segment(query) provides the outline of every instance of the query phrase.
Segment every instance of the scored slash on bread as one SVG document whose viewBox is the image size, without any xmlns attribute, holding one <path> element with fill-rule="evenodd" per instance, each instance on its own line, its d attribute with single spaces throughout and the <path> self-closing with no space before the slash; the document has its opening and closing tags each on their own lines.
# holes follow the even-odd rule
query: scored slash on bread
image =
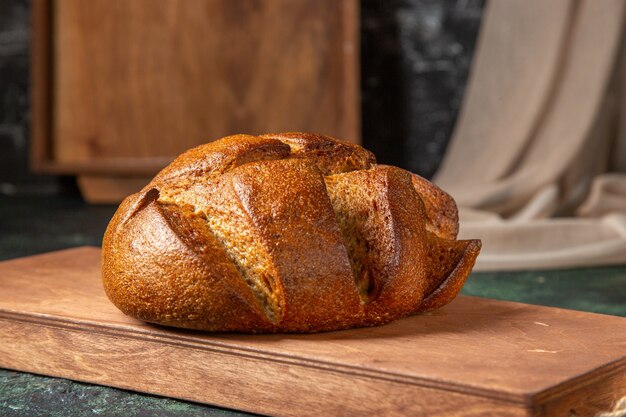
<svg viewBox="0 0 626 417">
<path fill-rule="evenodd" d="M 305 133 L 286 133 L 258 136 L 234 135 L 187 151 L 157 175 L 142 191 L 126 198 L 109 224 L 103 243 L 103 280 L 105 291 L 113 303 L 125 313 L 142 320 L 171 326 L 216 331 L 259 332 L 314 332 L 382 324 L 417 312 L 433 310 L 450 302 L 462 288 L 480 250 L 480 240 L 456 240 L 459 216 L 453 199 L 429 181 L 396 167 L 377 164 L 372 153 L 357 145 L 345 143 L 329 137 Z"/>
</svg>

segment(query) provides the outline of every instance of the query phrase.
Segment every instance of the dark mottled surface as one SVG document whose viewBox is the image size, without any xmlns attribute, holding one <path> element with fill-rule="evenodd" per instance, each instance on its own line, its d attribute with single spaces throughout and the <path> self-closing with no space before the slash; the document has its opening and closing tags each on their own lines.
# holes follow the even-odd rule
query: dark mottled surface
<svg viewBox="0 0 626 417">
<path fill-rule="evenodd" d="M 560 270 L 511 272 L 489 272 L 473 273 L 462 290 L 462 294 L 541 305 L 626 317 L 626 265 L 620 266 Z"/>
<path fill-rule="evenodd" d="M 246 416 L 254 415 L 245 413 L 170 399 L 147 395 L 141 395 L 113 388 L 90 385 L 57 378 L 43 377 L 31 374 L 14 372 L 0 369 L 0 415 L 4 417 L 80 417 L 97 416 L 120 417 L 193 417 Z"/>
<path fill-rule="evenodd" d="M 66 182 L 64 179 L 52 176 L 35 175 L 28 170 L 28 148 L 30 129 L 29 70 L 30 61 L 29 56 L 30 37 L 29 24 L 29 2 L 25 0 L 1 0 L 0 5 L 0 195 L 35 193 L 55 194 L 62 191 Z"/>
<path fill-rule="evenodd" d="M 47 197 L 15 196 L 0 196 L 0 260 L 40 253 L 77 246 L 90 245 L 100 246 L 104 231 L 115 210 L 114 206 L 95 206 L 86 204 L 78 195 Z"/>
<path fill-rule="evenodd" d="M 484 0 L 363 0 L 361 25 L 362 53 L 362 112 L 363 144 L 375 153 L 381 162 L 400 166 L 430 178 L 438 167 L 453 129 L 463 97 L 484 6 Z"/>
<path fill-rule="evenodd" d="M 221 409 L 115 389 L 5 370 L 0 370 L 0 416 L 28 417 L 33 416 L 214 416 L 243 414 Z M 626 316 L 626 266 L 567 270 L 494 273 L 473 273 L 463 290 L 465 294 L 623 316 Z M 0 197 L 0 260 L 79 245 L 99 245 L 104 230 L 115 209 L 111 206 L 88 206 L 77 196 L 47 198 L 39 197 Z"/>
</svg>

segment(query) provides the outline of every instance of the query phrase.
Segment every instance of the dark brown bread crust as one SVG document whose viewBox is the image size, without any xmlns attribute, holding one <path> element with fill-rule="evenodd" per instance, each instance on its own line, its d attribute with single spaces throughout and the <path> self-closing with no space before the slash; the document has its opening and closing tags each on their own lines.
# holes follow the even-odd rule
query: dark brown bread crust
<svg viewBox="0 0 626 417">
<path fill-rule="evenodd" d="M 189 150 L 160 172 L 142 191 L 126 198 L 109 224 L 103 243 L 103 284 L 108 297 L 126 314 L 146 321 L 179 327 L 216 331 L 259 332 L 314 332 L 382 324 L 414 313 L 436 309 L 452 301 L 469 275 L 481 247 L 478 240 L 457 241 L 458 217 L 454 199 L 428 181 L 396 167 L 376 165 L 374 156 L 363 148 L 325 136 L 302 133 L 285 133 L 260 136 L 236 135 Z"/>
</svg>

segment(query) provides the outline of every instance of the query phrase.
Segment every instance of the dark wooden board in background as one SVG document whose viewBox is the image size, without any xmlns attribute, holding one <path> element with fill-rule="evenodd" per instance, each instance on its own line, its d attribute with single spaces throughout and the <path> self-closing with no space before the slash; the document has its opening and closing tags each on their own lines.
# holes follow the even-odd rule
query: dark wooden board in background
<svg viewBox="0 0 626 417">
<path fill-rule="evenodd" d="M 620 396 L 626 395 L 626 318 L 461 296 L 453 303 L 433 313 L 408 318 L 381 327 L 308 335 L 264 335 L 260 336 L 200 333 L 154 326 L 124 316 L 105 297 L 100 282 L 99 249 L 81 248 L 0 263 L 0 367 L 73 379 L 261 413 L 281 415 L 500 415 L 567 416 L 572 410 L 576 416 L 593 415 L 596 411 L 608 410 Z"/>
<path fill-rule="evenodd" d="M 35 0 L 33 6 L 32 92 L 33 114 L 32 166 L 41 171 L 82 175 L 81 188 L 86 192 L 93 186 L 112 196 L 117 185 L 127 182 L 129 191 L 137 188 L 129 178 L 140 177 L 145 181 L 180 153 L 194 146 L 236 133 L 257 134 L 284 131 L 309 131 L 329 134 L 357 143 L 360 137 L 358 10 L 358 0 L 265 0 L 243 1 L 219 0 L 113 0 Z"/>
</svg>

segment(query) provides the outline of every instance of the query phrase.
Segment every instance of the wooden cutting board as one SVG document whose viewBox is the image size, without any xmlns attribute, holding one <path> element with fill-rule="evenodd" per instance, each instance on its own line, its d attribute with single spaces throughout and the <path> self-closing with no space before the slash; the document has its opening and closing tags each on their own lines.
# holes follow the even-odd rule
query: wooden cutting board
<svg viewBox="0 0 626 417">
<path fill-rule="evenodd" d="M 107 299 L 100 284 L 100 251 L 96 248 L 79 248 L 0 263 L 0 367 L 61 377 L 266 414 L 285 415 L 438 415 L 583 416 L 610 409 L 617 399 L 626 394 L 626 318 L 462 296 L 436 312 L 404 319 L 382 327 L 307 335 L 249 335 L 215 334 L 176 330 L 147 324 L 122 315 Z"/>
</svg>

